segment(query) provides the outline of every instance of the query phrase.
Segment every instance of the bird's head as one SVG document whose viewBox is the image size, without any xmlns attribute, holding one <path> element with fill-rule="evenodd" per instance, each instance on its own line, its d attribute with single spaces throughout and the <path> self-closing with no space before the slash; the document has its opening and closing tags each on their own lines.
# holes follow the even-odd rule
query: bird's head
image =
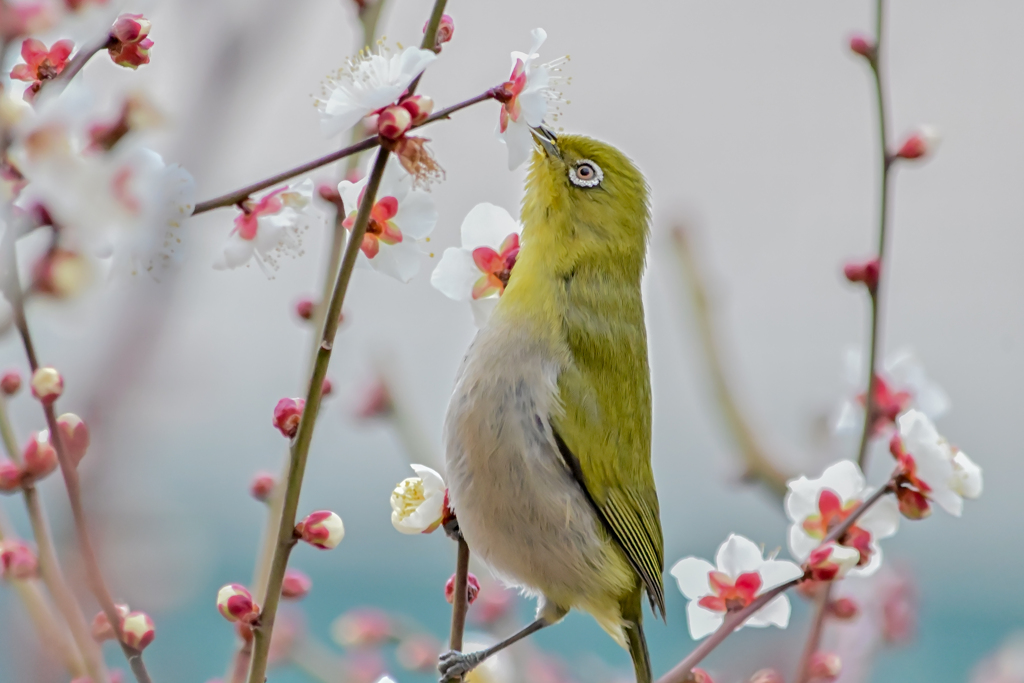
<svg viewBox="0 0 1024 683">
<path fill-rule="evenodd" d="M 611 145 L 581 135 L 554 134 L 542 126 L 533 130 L 536 146 L 527 180 L 523 206 L 524 243 L 531 240 L 569 242 L 586 251 L 638 254 L 643 260 L 649 229 L 648 189 L 642 174 L 628 157 Z"/>
</svg>

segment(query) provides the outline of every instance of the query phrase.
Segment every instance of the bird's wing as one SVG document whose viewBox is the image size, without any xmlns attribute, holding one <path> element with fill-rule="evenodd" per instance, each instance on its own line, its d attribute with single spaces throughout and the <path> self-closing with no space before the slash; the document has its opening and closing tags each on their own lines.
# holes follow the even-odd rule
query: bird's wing
<svg viewBox="0 0 1024 683">
<path fill-rule="evenodd" d="M 620 355 L 615 359 L 583 358 L 577 355 L 578 362 L 561 373 L 558 382 L 562 410 L 551 416 L 551 423 L 562 458 L 587 495 L 604 524 L 642 580 L 654 611 L 665 615 L 664 593 L 662 577 L 664 554 L 658 502 L 650 459 L 650 394 L 646 356 L 633 346 L 632 360 Z"/>
</svg>

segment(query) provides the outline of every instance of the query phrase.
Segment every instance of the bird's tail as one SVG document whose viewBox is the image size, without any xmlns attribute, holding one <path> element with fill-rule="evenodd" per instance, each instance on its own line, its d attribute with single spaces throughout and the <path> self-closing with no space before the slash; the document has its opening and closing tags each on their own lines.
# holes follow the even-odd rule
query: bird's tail
<svg viewBox="0 0 1024 683">
<path fill-rule="evenodd" d="M 637 683 L 652 683 L 653 678 L 648 649 L 642 626 L 642 617 L 638 614 L 635 619 L 625 619 L 623 627 L 627 643 L 627 647 L 633 662 Z"/>
</svg>

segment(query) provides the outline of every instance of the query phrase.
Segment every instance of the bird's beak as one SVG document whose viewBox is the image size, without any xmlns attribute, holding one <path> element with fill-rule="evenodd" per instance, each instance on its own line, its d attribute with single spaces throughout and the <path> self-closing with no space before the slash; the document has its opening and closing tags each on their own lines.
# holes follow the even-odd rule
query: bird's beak
<svg viewBox="0 0 1024 683">
<path fill-rule="evenodd" d="M 535 141 L 548 156 L 561 159 L 560 151 L 555 143 L 557 138 L 553 132 L 543 126 L 539 126 L 530 129 Z"/>
</svg>

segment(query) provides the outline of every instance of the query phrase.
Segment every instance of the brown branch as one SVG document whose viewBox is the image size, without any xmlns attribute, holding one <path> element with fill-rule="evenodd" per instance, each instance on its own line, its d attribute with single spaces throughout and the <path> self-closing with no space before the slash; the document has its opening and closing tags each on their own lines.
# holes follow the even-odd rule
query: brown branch
<svg viewBox="0 0 1024 683">
<path fill-rule="evenodd" d="M 461 651 L 463 647 L 463 639 L 468 608 L 468 574 L 470 553 L 468 545 L 460 533 L 458 540 L 457 564 L 456 568 L 450 636 L 450 650 Z"/>
<path fill-rule="evenodd" d="M 695 320 L 707 361 L 706 365 L 720 410 L 735 440 L 746 468 L 745 478 L 758 481 L 781 500 L 786 493 L 789 476 L 774 466 L 775 459 L 766 452 L 731 389 L 720 352 L 719 336 L 716 331 L 705 278 L 701 272 L 688 235 L 683 227 L 679 226 L 672 231 L 676 252 L 693 301 Z"/>
<path fill-rule="evenodd" d="M 801 582 L 805 577 L 801 577 L 780 585 L 761 595 L 745 608 L 734 612 L 727 613 L 723 624 L 685 658 L 657 681 L 657 683 L 686 683 L 691 680 L 691 670 L 757 611 L 771 600 Z M 885 495 L 894 492 L 896 479 L 900 472 L 898 467 L 887 484 L 876 491 L 856 508 L 843 522 L 832 530 L 821 542 L 818 546 L 824 546 L 837 541 L 850 529 L 863 514 Z"/>
<path fill-rule="evenodd" d="M 811 663 L 814 655 L 819 649 L 825 620 L 830 602 L 833 583 L 829 582 L 819 587 L 819 591 L 815 601 L 814 612 L 805 647 L 798 665 L 795 683 L 805 683 L 809 680 Z"/>
</svg>

